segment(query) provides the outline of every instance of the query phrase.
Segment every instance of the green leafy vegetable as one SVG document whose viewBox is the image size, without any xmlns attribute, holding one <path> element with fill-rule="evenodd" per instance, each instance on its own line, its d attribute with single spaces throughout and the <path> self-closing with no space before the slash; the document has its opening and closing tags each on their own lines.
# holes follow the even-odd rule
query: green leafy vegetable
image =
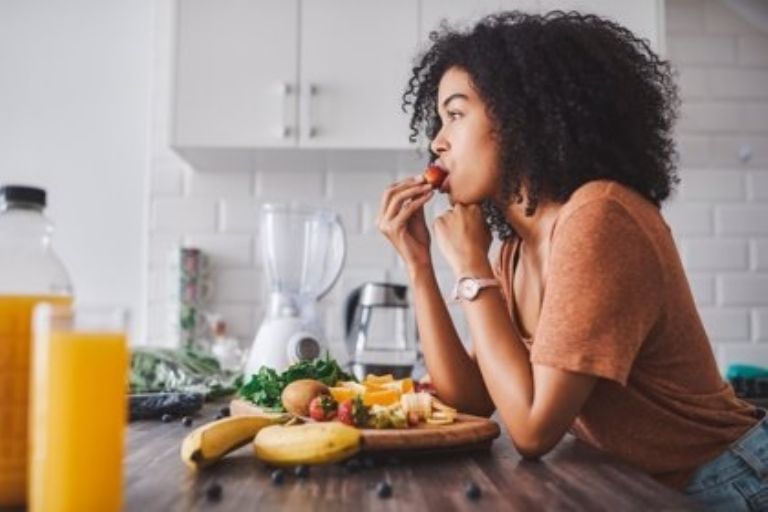
<svg viewBox="0 0 768 512">
<path fill-rule="evenodd" d="M 314 379 L 322 382 L 328 386 L 333 386 L 339 381 L 357 381 L 354 377 L 344 372 L 337 362 L 326 353 L 325 358 L 298 362 L 287 368 L 282 374 L 269 367 L 262 366 L 257 373 L 252 375 L 238 391 L 239 395 L 263 408 L 278 411 L 284 411 L 281 400 L 282 391 L 291 382 L 301 379 Z"/>
<path fill-rule="evenodd" d="M 177 392 L 200 392 L 210 399 L 232 394 L 242 383 L 241 374 L 227 372 L 221 369 L 217 360 L 209 355 L 190 349 L 172 349 L 149 347 L 134 347 L 131 352 L 130 385 L 130 393 Z"/>
</svg>

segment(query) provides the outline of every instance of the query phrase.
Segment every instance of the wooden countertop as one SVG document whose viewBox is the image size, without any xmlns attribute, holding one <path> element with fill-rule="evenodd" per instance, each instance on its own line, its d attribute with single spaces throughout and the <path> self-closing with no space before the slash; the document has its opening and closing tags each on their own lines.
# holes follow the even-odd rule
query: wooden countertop
<svg viewBox="0 0 768 512">
<path fill-rule="evenodd" d="M 124 509 L 137 512 L 214 510 L 223 511 L 270 510 L 277 511 L 330 510 L 334 512 L 372 510 L 416 510 L 420 511 L 479 510 L 694 510 L 684 496 L 656 482 L 647 476 L 616 462 L 606 455 L 569 436 L 539 462 L 525 461 L 516 453 L 505 431 L 486 452 L 456 453 L 410 459 L 403 457 L 379 461 L 370 469 L 363 463 L 360 471 L 352 472 L 340 464 L 311 468 L 309 477 L 301 480 L 286 470 L 284 483 L 279 486 L 272 483 L 269 469 L 253 457 L 250 445 L 240 449 L 210 468 L 197 472 L 188 469 L 179 458 L 179 445 L 189 430 L 179 422 L 139 421 L 130 424 L 126 457 Z M 206 406 L 195 418 L 195 426 L 212 419 L 219 405 Z M 481 488 L 481 498 L 473 502 L 465 496 L 465 486 L 471 480 Z M 392 496 L 386 499 L 377 497 L 376 485 L 384 479 L 391 484 Z M 218 501 L 209 501 L 205 490 L 214 482 L 221 486 L 222 494 Z"/>
</svg>

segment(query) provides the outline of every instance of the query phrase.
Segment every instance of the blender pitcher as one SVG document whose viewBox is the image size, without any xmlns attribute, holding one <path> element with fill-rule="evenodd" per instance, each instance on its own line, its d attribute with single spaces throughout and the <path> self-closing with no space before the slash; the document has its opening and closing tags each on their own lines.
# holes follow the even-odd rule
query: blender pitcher
<svg viewBox="0 0 768 512">
<path fill-rule="evenodd" d="M 245 371 L 249 375 L 257 372 L 262 365 L 281 371 L 297 361 L 318 358 L 329 348 L 315 307 L 317 302 L 332 289 L 341 272 L 346 254 L 346 239 L 343 226 L 337 214 L 328 210 L 299 205 L 269 203 L 262 206 L 260 223 L 262 255 L 269 291 L 267 311 L 252 345 Z"/>
</svg>

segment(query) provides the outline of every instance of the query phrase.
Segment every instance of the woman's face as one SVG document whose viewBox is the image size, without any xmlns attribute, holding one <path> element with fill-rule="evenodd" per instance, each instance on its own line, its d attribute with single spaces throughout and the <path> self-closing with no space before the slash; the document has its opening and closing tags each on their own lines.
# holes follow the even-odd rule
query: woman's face
<svg viewBox="0 0 768 512">
<path fill-rule="evenodd" d="M 437 163 L 450 172 L 442 189 L 447 192 L 452 202 L 467 204 L 479 203 L 498 194 L 498 179 L 499 175 L 498 162 L 498 144 L 492 121 L 487 114 L 485 105 L 472 86 L 470 76 L 461 68 L 453 67 L 447 70 L 441 79 L 438 90 L 438 111 L 442 126 L 431 144 L 432 151 L 438 155 Z"/>
</svg>

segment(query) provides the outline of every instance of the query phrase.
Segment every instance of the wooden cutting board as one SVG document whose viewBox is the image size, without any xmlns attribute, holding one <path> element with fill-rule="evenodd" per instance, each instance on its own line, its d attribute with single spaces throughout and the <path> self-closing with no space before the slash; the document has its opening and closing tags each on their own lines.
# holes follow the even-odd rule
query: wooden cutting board
<svg viewBox="0 0 768 512">
<path fill-rule="evenodd" d="M 488 448 L 494 439 L 500 435 L 499 425 L 494 421 L 487 418 L 459 413 L 454 423 L 446 425 L 431 425 L 423 423 L 407 429 L 361 429 L 363 438 L 362 450 L 368 452 L 391 452 L 423 453 L 472 450 Z M 263 412 L 261 408 L 243 400 L 233 399 L 230 405 L 230 411 L 233 416 L 259 414 Z"/>
</svg>

